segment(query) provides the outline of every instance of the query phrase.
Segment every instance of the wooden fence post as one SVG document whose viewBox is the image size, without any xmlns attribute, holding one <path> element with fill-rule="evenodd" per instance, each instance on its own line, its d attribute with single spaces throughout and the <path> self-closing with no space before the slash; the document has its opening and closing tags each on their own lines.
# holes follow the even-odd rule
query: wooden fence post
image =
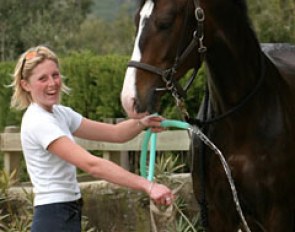
<svg viewBox="0 0 295 232">
<path fill-rule="evenodd" d="M 4 169 L 9 175 L 14 171 L 16 171 L 15 175 L 12 179 L 17 181 L 19 176 L 19 170 L 22 154 L 21 156 L 22 152 L 21 151 L 9 150 L 5 150 L 4 153 Z M 5 127 L 4 133 L 19 133 L 20 130 L 19 127 L 13 126 L 7 126 L 9 127 Z M 12 142 L 13 144 L 13 141 Z"/>
<path fill-rule="evenodd" d="M 117 156 L 119 156 L 120 160 L 120 166 L 121 166 L 127 170 L 130 170 L 129 157 L 129 151 L 121 151 L 119 152 L 118 152 Z M 124 118 L 118 118 L 116 119 L 116 123 L 117 123 L 121 122 L 125 120 Z"/>
<path fill-rule="evenodd" d="M 104 151 L 103 154 L 103 158 L 111 161 L 119 165 L 127 170 L 130 170 L 129 163 L 129 156 L 128 151 Z M 123 118 L 117 118 L 115 119 L 111 118 L 107 118 L 103 120 L 105 121 L 103 122 L 114 124 L 116 124 L 120 122 L 126 120 Z"/>
<path fill-rule="evenodd" d="M 129 166 L 128 151 L 104 151 L 103 154 L 103 158 L 111 161 L 115 163 L 128 170 L 129 170 Z M 107 118 L 103 120 L 106 123 L 115 124 L 120 122 L 124 120 L 123 118 L 119 118 L 115 119 L 111 118 Z"/>
</svg>

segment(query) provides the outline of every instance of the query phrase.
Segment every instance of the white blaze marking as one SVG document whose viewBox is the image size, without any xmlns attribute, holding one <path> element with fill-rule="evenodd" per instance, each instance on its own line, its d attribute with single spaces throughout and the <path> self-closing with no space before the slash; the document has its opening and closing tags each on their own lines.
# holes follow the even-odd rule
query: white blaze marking
<svg viewBox="0 0 295 232">
<path fill-rule="evenodd" d="M 136 94 L 135 82 L 136 70 L 136 69 L 132 67 L 128 67 L 126 71 L 125 76 L 123 87 L 121 95 L 121 100 L 123 107 L 130 117 L 135 117 L 136 113 L 134 107 L 134 102 Z M 138 30 L 138 32 L 135 39 L 135 43 L 132 55 L 131 60 L 138 61 L 140 61 L 141 57 L 141 53 L 139 47 L 139 40 L 141 36 L 142 31 L 144 27 L 145 18 L 146 19 L 150 16 L 154 7 L 154 4 L 152 0 L 147 0 L 141 10 L 140 15 L 140 20 Z"/>
</svg>

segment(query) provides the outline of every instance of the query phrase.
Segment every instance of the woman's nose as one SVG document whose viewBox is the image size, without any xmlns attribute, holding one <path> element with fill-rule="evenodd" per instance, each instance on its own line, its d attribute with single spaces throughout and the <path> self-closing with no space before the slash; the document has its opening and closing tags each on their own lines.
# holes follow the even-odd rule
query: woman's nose
<svg viewBox="0 0 295 232">
<path fill-rule="evenodd" d="M 49 86 L 50 85 L 54 85 L 55 83 L 54 78 L 51 76 L 49 76 L 48 81 Z"/>
</svg>

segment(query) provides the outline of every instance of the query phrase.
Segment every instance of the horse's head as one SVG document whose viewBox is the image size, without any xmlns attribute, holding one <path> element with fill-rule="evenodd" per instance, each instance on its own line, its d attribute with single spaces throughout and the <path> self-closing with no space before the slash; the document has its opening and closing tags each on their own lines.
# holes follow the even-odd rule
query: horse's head
<svg viewBox="0 0 295 232">
<path fill-rule="evenodd" d="M 198 49 L 199 40 L 202 36 L 202 28 L 199 28 L 203 16 L 201 11 L 195 17 L 196 1 L 190 0 L 146 0 L 141 3 L 135 19 L 137 31 L 133 53 L 128 67 L 126 73 L 122 92 L 121 96 L 122 104 L 129 117 L 138 117 L 140 113 L 147 112 L 151 113 L 159 110 L 159 99 L 167 90 L 174 91 L 178 89 L 178 81 L 187 71 L 193 67 L 198 68 L 200 64 L 199 60 Z M 189 46 L 193 41 L 195 45 Z M 200 19 L 198 24 L 198 18 Z"/>
</svg>

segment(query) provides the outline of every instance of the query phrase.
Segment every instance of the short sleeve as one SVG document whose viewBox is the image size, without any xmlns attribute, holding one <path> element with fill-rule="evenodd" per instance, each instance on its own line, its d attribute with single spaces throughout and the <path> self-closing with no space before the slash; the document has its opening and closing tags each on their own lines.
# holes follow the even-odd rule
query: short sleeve
<svg viewBox="0 0 295 232">
<path fill-rule="evenodd" d="M 36 127 L 31 129 L 33 130 L 30 130 L 30 133 L 29 137 L 31 137 L 32 141 L 36 141 L 43 149 L 47 149 L 48 146 L 55 140 L 66 135 L 65 131 L 62 130 L 57 121 L 53 118 L 48 120 L 46 120 L 46 123 L 41 121 L 33 125 Z"/>
<path fill-rule="evenodd" d="M 25 114 L 23 118 L 22 125 L 22 141 L 24 146 L 30 149 L 38 149 L 38 147 L 42 147 L 43 149 L 47 149 L 48 145 L 57 139 L 61 137 L 66 136 L 72 140 L 74 140 L 72 133 L 77 130 L 81 123 L 83 116 L 70 108 L 60 105 L 54 105 L 52 112 L 48 112 L 43 109 L 36 104 L 32 104 Z"/>
<path fill-rule="evenodd" d="M 81 124 L 82 118 L 83 118 L 81 114 L 80 114 L 68 107 L 64 107 L 65 109 L 65 113 L 67 114 L 66 117 L 71 120 L 69 120 L 69 124 L 68 124 L 70 132 L 73 133 L 78 129 Z"/>
</svg>

